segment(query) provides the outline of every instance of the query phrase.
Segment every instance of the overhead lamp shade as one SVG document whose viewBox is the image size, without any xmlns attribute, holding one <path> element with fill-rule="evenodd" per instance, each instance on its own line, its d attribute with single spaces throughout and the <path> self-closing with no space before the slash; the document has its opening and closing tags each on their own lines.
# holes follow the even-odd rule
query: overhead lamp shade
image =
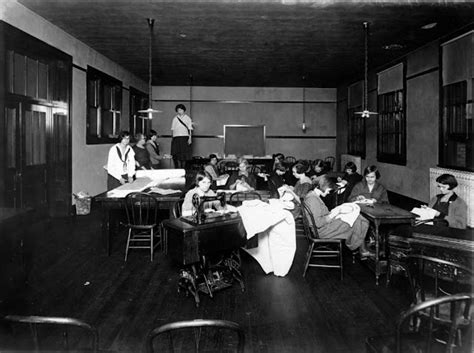
<svg viewBox="0 0 474 353">
<path fill-rule="evenodd" d="M 146 114 L 146 116 L 139 116 L 140 118 L 145 119 L 149 119 L 149 120 L 153 119 L 153 114 L 157 113 L 161 113 L 163 111 L 152 109 L 154 108 L 149 107 L 148 109 L 142 110 L 137 111 L 141 114 Z"/>
</svg>

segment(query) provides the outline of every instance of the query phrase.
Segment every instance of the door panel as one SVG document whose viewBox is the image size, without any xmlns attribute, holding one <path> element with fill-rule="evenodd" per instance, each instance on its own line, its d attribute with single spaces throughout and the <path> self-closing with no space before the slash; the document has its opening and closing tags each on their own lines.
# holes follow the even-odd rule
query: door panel
<svg viewBox="0 0 474 353">
<path fill-rule="evenodd" d="M 51 217 L 65 216 L 69 215 L 71 202 L 71 196 L 69 188 L 70 173 L 69 164 L 69 135 L 68 128 L 69 124 L 68 115 L 68 109 L 53 108 L 52 113 L 52 136 L 49 152 L 50 161 L 49 172 L 49 181 L 51 184 L 49 196 L 49 207 Z"/>
<path fill-rule="evenodd" d="M 22 207 L 32 207 L 39 210 L 45 208 L 48 202 L 47 197 L 48 176 L 47 173 L 47 145 L 46 140 L 48 116 L 52 108 L 38 105 L 24 104 L 22 111 L 23 120 L 22 125 L 23 135 L 21 139 L 22 150 L 21 163 L 21 191 Z"/>
</svg>

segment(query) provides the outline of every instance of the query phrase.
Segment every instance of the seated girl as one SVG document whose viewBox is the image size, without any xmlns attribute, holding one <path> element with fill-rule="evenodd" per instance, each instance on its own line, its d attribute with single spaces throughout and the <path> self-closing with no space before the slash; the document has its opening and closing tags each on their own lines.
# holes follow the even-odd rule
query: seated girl
<svg viewBox="0 0 474 353">
<path fill-rule="evenodd" d="M 191 216 L 196 210 L 194 206 L 192 201 L 195 194 L 199 195 L 200 197 L 207 196 L 216 196 L 215 192 L 209 189 L 211 185 L 212 179 L 208 172 L 203 171 L 199 171 L 196 175 L 195 180 L 195 187 L 188 191 L 185 196 L 182 207 L 182 216 Z M 206 202 L 204 205 L 204 209 L 208 209 L 212 208 L 216 210 L 222 210 L 223 208 L 219 201 L 214 201 L 210 202 Z"/>
<path fill-rule="evenodd" d="M 308 171 L 308 164 L 302 161 L 298 161 L 293 167 L 292 170 L 293 174 L 297 181 L 294 187 L 288 186 L 287 191 L 291 192 L 294 196 L 295 200 L 299 203 L 313 187 L 312 181 L 306 174 Z"/>
<path fill-rule="evenodd" d="M 332 180 L 323 174 L 319 179 L 315 189 L 307 194 L 304 201 L 313 215 L 319 236 L 323 238 L 345 239 L 346 246 L 351 250 L 359 249 L 361 257 L 367 257 L 369 253 L 366 248 L 364 240 L 369 226 L 369 222 L 359 214 L 352 226 L 336 217 L 344 211 L 344 208 L 336 208 L 330 212 L 321 198 L 327 195 L 335 186 Z M 308 219 L 310 226 L 312 220 Z"/>
<path fill-rule="evenodd" d="M 254 175 L 249 171 L 249 165 L 247 159 L 239 159 L 239 170 L 232 173 L 227 181 L 227 185 L 230 190 L 245 191 L 250 191 L 256 189 L 256 179 Z"/>
<path fill-rule="evenodd" d="M 467 203 L 459 197 L 454 191 L 458 184 L 456 178 L 450 174 L 441 174 L 436 180 L 440 193 L 430 200 L 429 206 L 438 212 L 435 215 L 434 224 L 438 226 L 448 226 L 453 228 L 466 229 L 467 219 Z"/>
<path fill-rule="evenodd" d="M 350 195 L 354 186 L 362 180 L 362 176 L 357 172 L 357 166 L 352 162 L 348 162 L 344 167 L 345 174 L 342 178 L 338 176 L 338 182 L 341 186 L 341 189 L 344 188 L 344 201 L 346 201 Z"/>
<path fill-rule="evenodd" d="M 363 173 L 364 179 L 355 185 L 348 199 L 349 202 L 356 202 L 369 203 L 371 204 L 376 202 L 381 203 L 387 203 L 389 202 L 386 188 L 377 181 L 381 176 L 376 166 L 372 165 L 365 168 Z"/>
<path fill-rule="evenodd" d="M 284 164 L 280 163 L 274 164 L 274 170 L 270 174 L 260 173 L 259 172 L 258 176 L 263 178 L 268 185 L 268 189 L 272 198 L 279 198 L 278 189 L 284 185 L 287 184 L 285 179 L 287 168 Z"/>
<path fill-rule="evenodd" d="M 319 177 L 323 175 L 327 174 L 328 170 L 327 165 L 324 161 L 320 159 L 316 159 L 313 163 L 311 170 L 308 175 L 310 177 L 314 184 L 316 184 Z"/>
<path fill-rule="evenodd" d="M 205 171 L 212 177 L 212 186 L 211 188 L 215 189 L 219 186 L 225 185 L 226 181 L 229 176 L 228 174 L 222 174 L 221 176 L 217 167 L 218 160 L 216 155 L 214 154 L 210 154 L 209 157 L 209 163 L 205 165 L 204 170 Z"/>
</svg>

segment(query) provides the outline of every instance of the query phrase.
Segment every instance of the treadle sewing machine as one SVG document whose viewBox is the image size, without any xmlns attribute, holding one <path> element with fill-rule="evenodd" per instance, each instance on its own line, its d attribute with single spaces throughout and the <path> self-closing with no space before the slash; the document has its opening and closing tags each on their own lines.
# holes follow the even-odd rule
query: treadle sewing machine
<svg viewBox="0 0 474 353">
<path fill-rule="evenodd" d="M 219 202 L 225 206 L 225 194 L 214 197 L 193 197 L 193 203 L 196 210 L 192 216 L 166 220 L 162 223 L 167 234 L 168 254 L 175 260 L 185 266 L 180 272 L 178 291 L 184 290 L 187 295 L 192 294 L 198 307 L 200 302 L 199 291 L 213 297 L 213 292 L 230 287 L 236 280 L 240 285 L 243 292 L 245 288 L 240 268 L 241 262 L 239 248 L 246 244 L 246 233 L 238 213 L 231 213 L 225 214 L 214 212 L 206 212 L 205 206 L 212 202 Z"/>
</svg>

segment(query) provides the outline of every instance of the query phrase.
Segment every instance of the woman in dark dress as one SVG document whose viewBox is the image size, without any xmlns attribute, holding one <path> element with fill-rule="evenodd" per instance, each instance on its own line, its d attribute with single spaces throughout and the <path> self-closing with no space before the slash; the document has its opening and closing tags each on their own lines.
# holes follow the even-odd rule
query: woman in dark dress
<svg viewBox="0 0 474 353">
<path fill-rule="evenodd" d="M 239 170 L 232 173 L 227 181 L 227 185 L 230 190 L 246 191 L 255 190 L 256 188 L 256 179 L 254 175 L 249 171 L 249 165 L 247 159 L 239 159 Z"/>
<path fill-rule="evenodd" d="M 338 182 L 342 190 L 344 188 L 343 194 L 344 192 L 343 199 L 345 203 L 348 199 L 351 193 L 354 186 L 362 180 L 362 176 L 357 172 L 357 167 L 354 162 L 349 161 L 344 167 L 345 174 L 342 178 L 338 176 Z"/>
<path fill-rule="evenodd" d="M 135 154 L 136 169 L 151 169 L 151 165 L 149 152 L 148 151 L 145 146 L 146 140 L 146 139 L 144 135 L 145 134 L 139 133 L 135 135 L 136 143 L 134 147 L 133 145 L 133 150 Z"/>
<path fill-rule="evenodd" d="M 347 201 L 354 202 L 352 201 L 361 202 L 368 202 L 389 203 L 387 191 L 385 187 L 378 181 L 381 176 L 376 166 L 372 165 L 365 168 L 364 171 L 364 180 L 363 180 L 355 185 Z"/>
<path fill-rule="evenodd" d="M 259 172 L 258 176 L 262 177 L 267 183 L 271 198 L 279 198 L 278 189 L 283 185 L 287 184 L 286 179 L 287 167 L 281 163 L 277 163 L 274 166 L 274 170 L 270 174 L 260 173 Z"/>
</svg>

